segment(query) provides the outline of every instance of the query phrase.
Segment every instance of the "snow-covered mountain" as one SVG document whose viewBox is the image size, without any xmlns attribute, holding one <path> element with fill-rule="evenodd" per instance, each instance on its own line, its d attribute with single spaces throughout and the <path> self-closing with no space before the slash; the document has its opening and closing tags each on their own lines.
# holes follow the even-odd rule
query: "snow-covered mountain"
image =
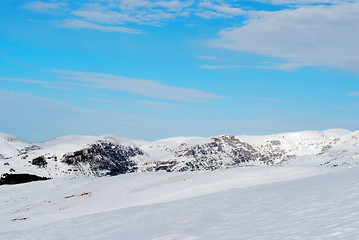
<svg viewBox="0 0 359 240">
<path fill-rule="evenodd" d="M 359 165 L 359 131 L 353 132 L 343 129 L 332 129 L 324 131 L 305 131 L 262 136 L 252 136 L 242 135 L 238 136 L 224 135 L 208 138 L 194 137 L 177 137 L 150 142 L 142 141 L 133 141 L 110 135 L 98 136 L 77 136 L 73 135 L 60 137 L 41 143 L 27 143 L 16 137 L 0 133 L 0 174 L 17 173 L 25 173 L 45 177 L 53 178 L 66 175 L 81 174 L 92 176 L 114 175 L 132 172 L 161 171 L 186 171 L 209 170 L 238 166 L 283 164 L 289 165 L 326 166 Z"/>
<path fill-rule="evenodd" d="M 7 134 L 0 134 L 0 165 L 1 181 L 41 180 L 44 176 L 53 180 L 14 185 L 4 185 L 0 187 L 0 239 L 177 239 L 350 239 L 356 239 L 359 233 L 358 194 L 359 174 L 359 131 L 336 130 L 296 132 L 264 136 L 237 136 L 225 135 L 209 138 L 189 137 L 179 137 L 150 142 L 128 140 L 109 135 L 97 137 L 89 136 L 64 136 L 42 143 L 28 143 Z M 98 176 L 117 175 L 113 177 L 92 178 L 88 176 Z M 218 169 L 215 171 L 196 171 L 203 169 Z M 239 167 L 235 166 L 263 166 L 259 167 Z"/>
</svg>

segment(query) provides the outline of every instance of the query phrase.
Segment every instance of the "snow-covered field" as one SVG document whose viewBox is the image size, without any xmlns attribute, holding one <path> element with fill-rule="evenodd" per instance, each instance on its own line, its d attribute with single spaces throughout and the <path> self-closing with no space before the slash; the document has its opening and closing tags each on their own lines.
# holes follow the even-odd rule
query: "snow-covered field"
<svg viewBox="0 0 359 240">
<path fill-rule="evenodd" d="M 211 171 L 175 173 L 157 172 L 135 173 L 101 178 L 77 177 L 73 179 L 67 177 L 16 185 L 4 185 L 0 187 L 0 239 L 159 239 L 297 239 L 358 239 L 359 232 L 359 168 L 332 168 L 275 166 L 277 167 L 241 167 Z"/>
</svg>

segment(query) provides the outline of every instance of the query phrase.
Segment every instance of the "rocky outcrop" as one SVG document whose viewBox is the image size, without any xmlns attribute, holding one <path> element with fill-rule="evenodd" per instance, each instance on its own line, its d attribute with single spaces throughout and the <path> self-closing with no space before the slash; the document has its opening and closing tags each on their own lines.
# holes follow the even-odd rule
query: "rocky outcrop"
<svg viewBox="0 0 359 240">
<path fill-rule="evenodd" d="M 31 163 L 34 165 L 35 165 L 39 167 L 46 167 L 48 163 L 47 162 L 44 157 L 45 156 L 41 156 L 39 157 L 38 157 L 34 159 L 33 159 Z"/>
<path fill-rule="evenodd" d="M 220 168 L 234 166 L 252 164 L 256 162 L 260 164 L 271 164 L 272 162 L 270 158 L 262 153 L 252 146 L 245 142 L 241 141 L 234 136 L 230 135 L 219 136 L 221 137 L 212 138 L 211 142 L 199 145 L 189 146 L 185 144 L 180 145 L 179 149 L 175 152 L 175 157 L 185 162 L 184 166 L 180 166 L 176 168 L 172 170 L 183 171 L 212 170 Z M 185 161 L 185 159 L 189 159 L 189 161 Z"/>
<path fill-rule="evenodd" d="M 137 170 L 136 164 L 130 159 L 133 157 L 144 154 L 139 148 L 130 146 L 118 145 L 108 142 L 102 141 L 104 142 L 99 142 L 88 147 L 72 153 L 65 154 L 60 161 L 76 168 L 81 171 L 84 169 L 88 169 L 90 175 L 98 176 L 105 175 L 115 175 L 133 172 Z"/>
</svg>

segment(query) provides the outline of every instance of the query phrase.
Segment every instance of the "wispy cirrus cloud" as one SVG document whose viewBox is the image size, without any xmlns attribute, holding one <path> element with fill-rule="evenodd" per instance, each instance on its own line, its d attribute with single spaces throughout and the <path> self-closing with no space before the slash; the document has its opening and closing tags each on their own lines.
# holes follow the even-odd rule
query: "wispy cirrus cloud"
<svg viewBox="0 0 359 240">
<path fill-rule="evenodd" d="M 151 101 L 143 100 L 137 100 L 136 103 L 148 108 L 151 108 L 163 110 L 172 110 L 177 107 L 178 107 L 178 105 L 166 102 Z"/>
<path fill-rule="evenodd" d="M 93 98 L 87 98 L 87 100 L 95 102 L 105 103 L 118 104 L 123 104 L 123 102 L 118 100 L 109 99 L 99 98 L 95 98 L 91 97 Z"/>
<path fill-rule="evenodd" d="M 256 0 L 256 1 L 265 3 L 269 3 L 275 5 L 312 5 L 329 4 L 333 4 L 348 3 L 357 2 L 354 0 Z"/>
<path fill-rule="evenodd" d="M 199 55 L 197 56 L 196 57 L 196 58 L 204 60 L 209 60 L 213 61 L 220 60 L 216 57 L 203 55 Z"/>
<path fill-rule="evenodd" d="M 38 12 L 47 13 L 56 11 L 61 9 L 65 7 L 66 5 L 65 3 L 57 2 L 52 2 L 36 1 L 32 1 L 34 2 L 29 2 L 23 5 L 23 8 L 33 11 Z"/>
<path fill-rule="evenodd" d="M 136 29 L 128 28 L 120 26 L 102 25 L 82 20 L 66 20 L 62 23 L 58 25 L 65 28 L 78 29 L 87 29 L 98 30 L 106 32 L 122 32 L 127 33 L 140 34 L 141 32 L 140 30 Z"/>
<path fill-rule="evenodd" d="M 149 25 L 160 25 L 164 23 L 169 19 L 187 18 L 191 16 L 195 16 L 206 19 L 217 18 L 227 18 L 245 14 L 247 12 L 240 8 L 228 3 L 225 1 L 211 1 L 207 0 L 203 1 L 185 0 L 184 1 L 176 0 L 149 1 L 145 0 L 119 0 L 115 1 L 101 0 L 93 0 L 90 2 L 86 1 L 69 3 L 42 1 L 35 1 L 26 3 L 23 7 L 26 9 L 37 12 L 52 13 L 56 10 L 61 10 L 62 14 L 57 21 L 61 22 L 57 26 L 76 29 L 89 29 L 103 31 L 108 31 L 132 33 L 137 33 L 141 31 L 125 27 L 126 24 Z"/>
<path fill-rule="evenodd" d="M 147 97 L 162 99 L 182 101 L 196 101 L 216 99 L 220 99 L 224 97 L 215 94 L 209 93 L 194 89 L 178 87 L 166 85 L 156 81 L 143 79 L 130 78 L 118 75 L 110 74 L 74 71 L 58 70 L 53 70 L 62 81 L 51 82 L 49 81 L 41 81 L 29 79 L 0 77 L 0 80 L 7 81 L 31 83 L 36 84 L 40 84 L 47 88 L 55 88 L 59 90 L 68 90 L 68 86 L 77 87 L 93 88 L 102 89 L 107 89 L 127 92 Z M 89 98 L 88 100 L 105 102 L 107 100 L 95 98 Z M 115 103 L 114 101 L 108 100 L 108 102 Z"/>
<path fill-rule="evenodd" d="M 194 1 L 183 1 L 175 0 L 173 1 L 160 1 L 154 2 L 154 6 L 155 5 L 165 8 L 169 11 L 174 12 L 179 12 L 186 8 L 187 8 L 193 5 L 194 3 Z"/>
<path fill-rule="evenodd" d="M 261 97 L 257 98 L 251 97 L 244 97 L 246 96 L 242 97 L 242 99 L 252 101 L 257 101 L 270 102 L 274 103 L 275 102 L 280 102 L 280 100 L 276 98 L 271 98 Z"/>
<path fill-rule="evenodd" d="M 301 67 L 301 65 L 293 63 L 277 63 L 279 64 L 265 65 L 252 65 L 254 66 L 248 65 L 203 65 L 199 66 L 199 68 L 204 69 L 223 69 L 242 68 L 261 69 L 277 70 L 286 71 L 294 71 L 299 67 Z"/>
<path fill-rule="evenodd" d="M 0 77 L 0 80 L 8 81 L 17 82 L 31 83 L 44 84 L 49 84 L 49 82 L 36 80 L 23 78 L 14 78 Z"/>
<path fill-rule="evenodd" d="M 55 70 L 53 71 L 59 75 L 59 77 L 68 80 L 72 80 L 71 82 L 67 82 L 67 84 L 91 88 L 107 89 L 123 91 L 148 97 L 182 101 L 194 101 L 214 99 L 219 99 L 224 97 L 217 95 L 193 89 L 176 87 L 163 84 L 152 80 L 129 78 L 117 75 L 100 73 L 83 72 L 59 70 Z"/>
<path fill-rule="evenodd" d="M 199 2 L 198 6 L 208 10 L 211 10 L 217 13 L 223 14 L 229 16 L 234 16 L 246 14 L 247 12 L 241 9 L 242 8 L 235 7 L 229 4 L 224 2 L 218 3 L 214 3 L 210 1 L 202 1 L 200 2 Z"/>
</svg>

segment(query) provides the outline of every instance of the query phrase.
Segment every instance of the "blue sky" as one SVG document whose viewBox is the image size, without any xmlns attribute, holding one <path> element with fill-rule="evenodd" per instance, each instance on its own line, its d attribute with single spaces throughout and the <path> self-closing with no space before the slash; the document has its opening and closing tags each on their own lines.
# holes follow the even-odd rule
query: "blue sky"
<svg viewBox="0 0 359 240">
<path fill-rule="evenodd" d="M 0 8 L 0 131 L 18 136 L 28 141 L 43 141 L 60 135 L 75 134 L 99 135 L 111 133 L 126 138 L 151 140 L 175 136 L 212 136 L 222 134 L 267 134 L 291 131 L 336 128 L 359 129 L 359 1 L 301 0 L 251 0 L 247 1 L 215 0 L 155 0 L 85 0 L 81 1 L 59 0 L 36 1 L 14 0 L 1 0 Z"/>
</svg>

